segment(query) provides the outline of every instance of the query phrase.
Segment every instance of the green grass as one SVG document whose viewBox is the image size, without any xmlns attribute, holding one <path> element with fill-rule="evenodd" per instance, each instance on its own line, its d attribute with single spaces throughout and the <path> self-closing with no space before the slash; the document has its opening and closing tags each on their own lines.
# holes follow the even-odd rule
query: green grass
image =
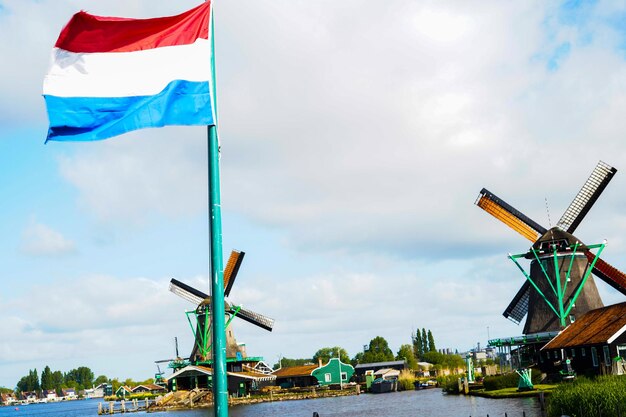
<svg viewBox="0 0 626 417">
<path fill-rule="evenodd" d="M 530 391 L 517 391 L 517 388 L 505 388 L 497 390 L 485 391 L 487 390 L 481 390 L 471 391 L 471 394 L 474 395 L 489 398 L 509 398 L 528 397 L 532 397 L 537 396 L 539 391 L 544 391 L 547 395 L 557 388 L 557 385 L 549 384 L 536 384 L 534 390 Z"/>
<path fill-rule="evenodd" d="M 579 377 L 572 383 L 562 383 L 554 390 L 548 403 L 548 416 L 553 417 L 565 414 L 574 417 L 584 416 L 589 417 L 611 417 L 621 415 L 626 415 L 626 376 L 613 376 L 601 376 L 594 379 Z"/>
</svg>

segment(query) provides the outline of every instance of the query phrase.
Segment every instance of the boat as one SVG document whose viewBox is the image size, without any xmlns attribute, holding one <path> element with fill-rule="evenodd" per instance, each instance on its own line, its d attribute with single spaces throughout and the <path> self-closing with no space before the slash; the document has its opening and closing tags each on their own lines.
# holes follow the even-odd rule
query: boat
<svg viewBox="0 0 626 417">
<path fill-rule="evenodd" d="M 393 379 L 389 379 L 377 378 L 372 383 L 370 389 L 372 393 L 383 393 L 397 391 L 397 380 Z"/>
<path fill-rule="evenodd" d="M 414 386 L 416 390 L 429 389 L 435 388 L 437 386 L 437 382 L 432 380 L 428 380 L 430 381 L 419 382 L 421 381 L 416 381 L 414 382 Z"/>
</svg>

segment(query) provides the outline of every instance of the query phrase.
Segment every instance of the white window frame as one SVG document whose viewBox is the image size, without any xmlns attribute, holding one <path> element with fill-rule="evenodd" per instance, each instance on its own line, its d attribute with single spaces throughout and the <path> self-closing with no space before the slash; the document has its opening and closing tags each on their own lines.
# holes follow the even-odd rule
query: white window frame
<svg viewBox="0 0 626 417">
<path fill-rule="evenodd" d="M 581 347 L 581 355 L 582 357 L 586 357 L 586 349 L 585 347 Z"/>
<path fill-rule="evenodd" d="M 341 379 L 342 381 L 346 381 L 348 380 L 347 376 L 347 372 L 341 372 Z"/>
<path fill-rule="evenodd" d="M 622 358 L 626 359 L 626 344 L 622 344 L 616 346 L 618 356 L 622 357 Z"/>
<path fill-rule="evenodd" d="M 325 382 L 332 382 L 332 374 L 330 373 L 325 373 L 324 378 L 325 378 Z"/>
</svg>

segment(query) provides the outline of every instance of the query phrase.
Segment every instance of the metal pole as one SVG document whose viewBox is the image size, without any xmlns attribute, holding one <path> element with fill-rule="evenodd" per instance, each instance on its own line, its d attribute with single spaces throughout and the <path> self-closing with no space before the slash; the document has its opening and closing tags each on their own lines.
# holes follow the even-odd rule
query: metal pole
<svg viewBox="0 0 626 417">
<path fill-rule="evenodd" d="M 212 99 L 214 119 L 215 125 L 208 127 L 208 178 L 210 222 L 210 273 L 212 301 L 211 306 L 212 313 L 213 375 L 214 417 L 228 417 L 228 392 L 226 360 L 225 313 L 224 299 L 221 210 L 220 176 L 219 165 L 219 143 L 217 129 L 217 103 L 215 65 L 214 26 L 213 9 L 211 9 L 211 21 L 210 25 L 211 47 Z"/>
</svg>

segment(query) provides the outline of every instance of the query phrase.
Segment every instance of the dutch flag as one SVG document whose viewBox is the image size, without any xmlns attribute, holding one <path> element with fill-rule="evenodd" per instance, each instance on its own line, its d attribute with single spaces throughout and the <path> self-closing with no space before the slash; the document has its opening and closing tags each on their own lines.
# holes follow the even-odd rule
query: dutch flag
<svg viewBox="0 0 626 417">
<path fill-rule="evenodd" d="M 50 123 L 46 141 L 89 141 L 105 139 L 137 129 L 170 125 L 215 125 L 215 108 L 212 64 L 213 60 L 211 2 L 205 3 L 180 15 L 148 19 L 134 19 L 94 16 L 82 11 L 74 15 L 62 31 L 53 49 L 50 67 L 44 79 L 43 91 Z"/>
</svg>

